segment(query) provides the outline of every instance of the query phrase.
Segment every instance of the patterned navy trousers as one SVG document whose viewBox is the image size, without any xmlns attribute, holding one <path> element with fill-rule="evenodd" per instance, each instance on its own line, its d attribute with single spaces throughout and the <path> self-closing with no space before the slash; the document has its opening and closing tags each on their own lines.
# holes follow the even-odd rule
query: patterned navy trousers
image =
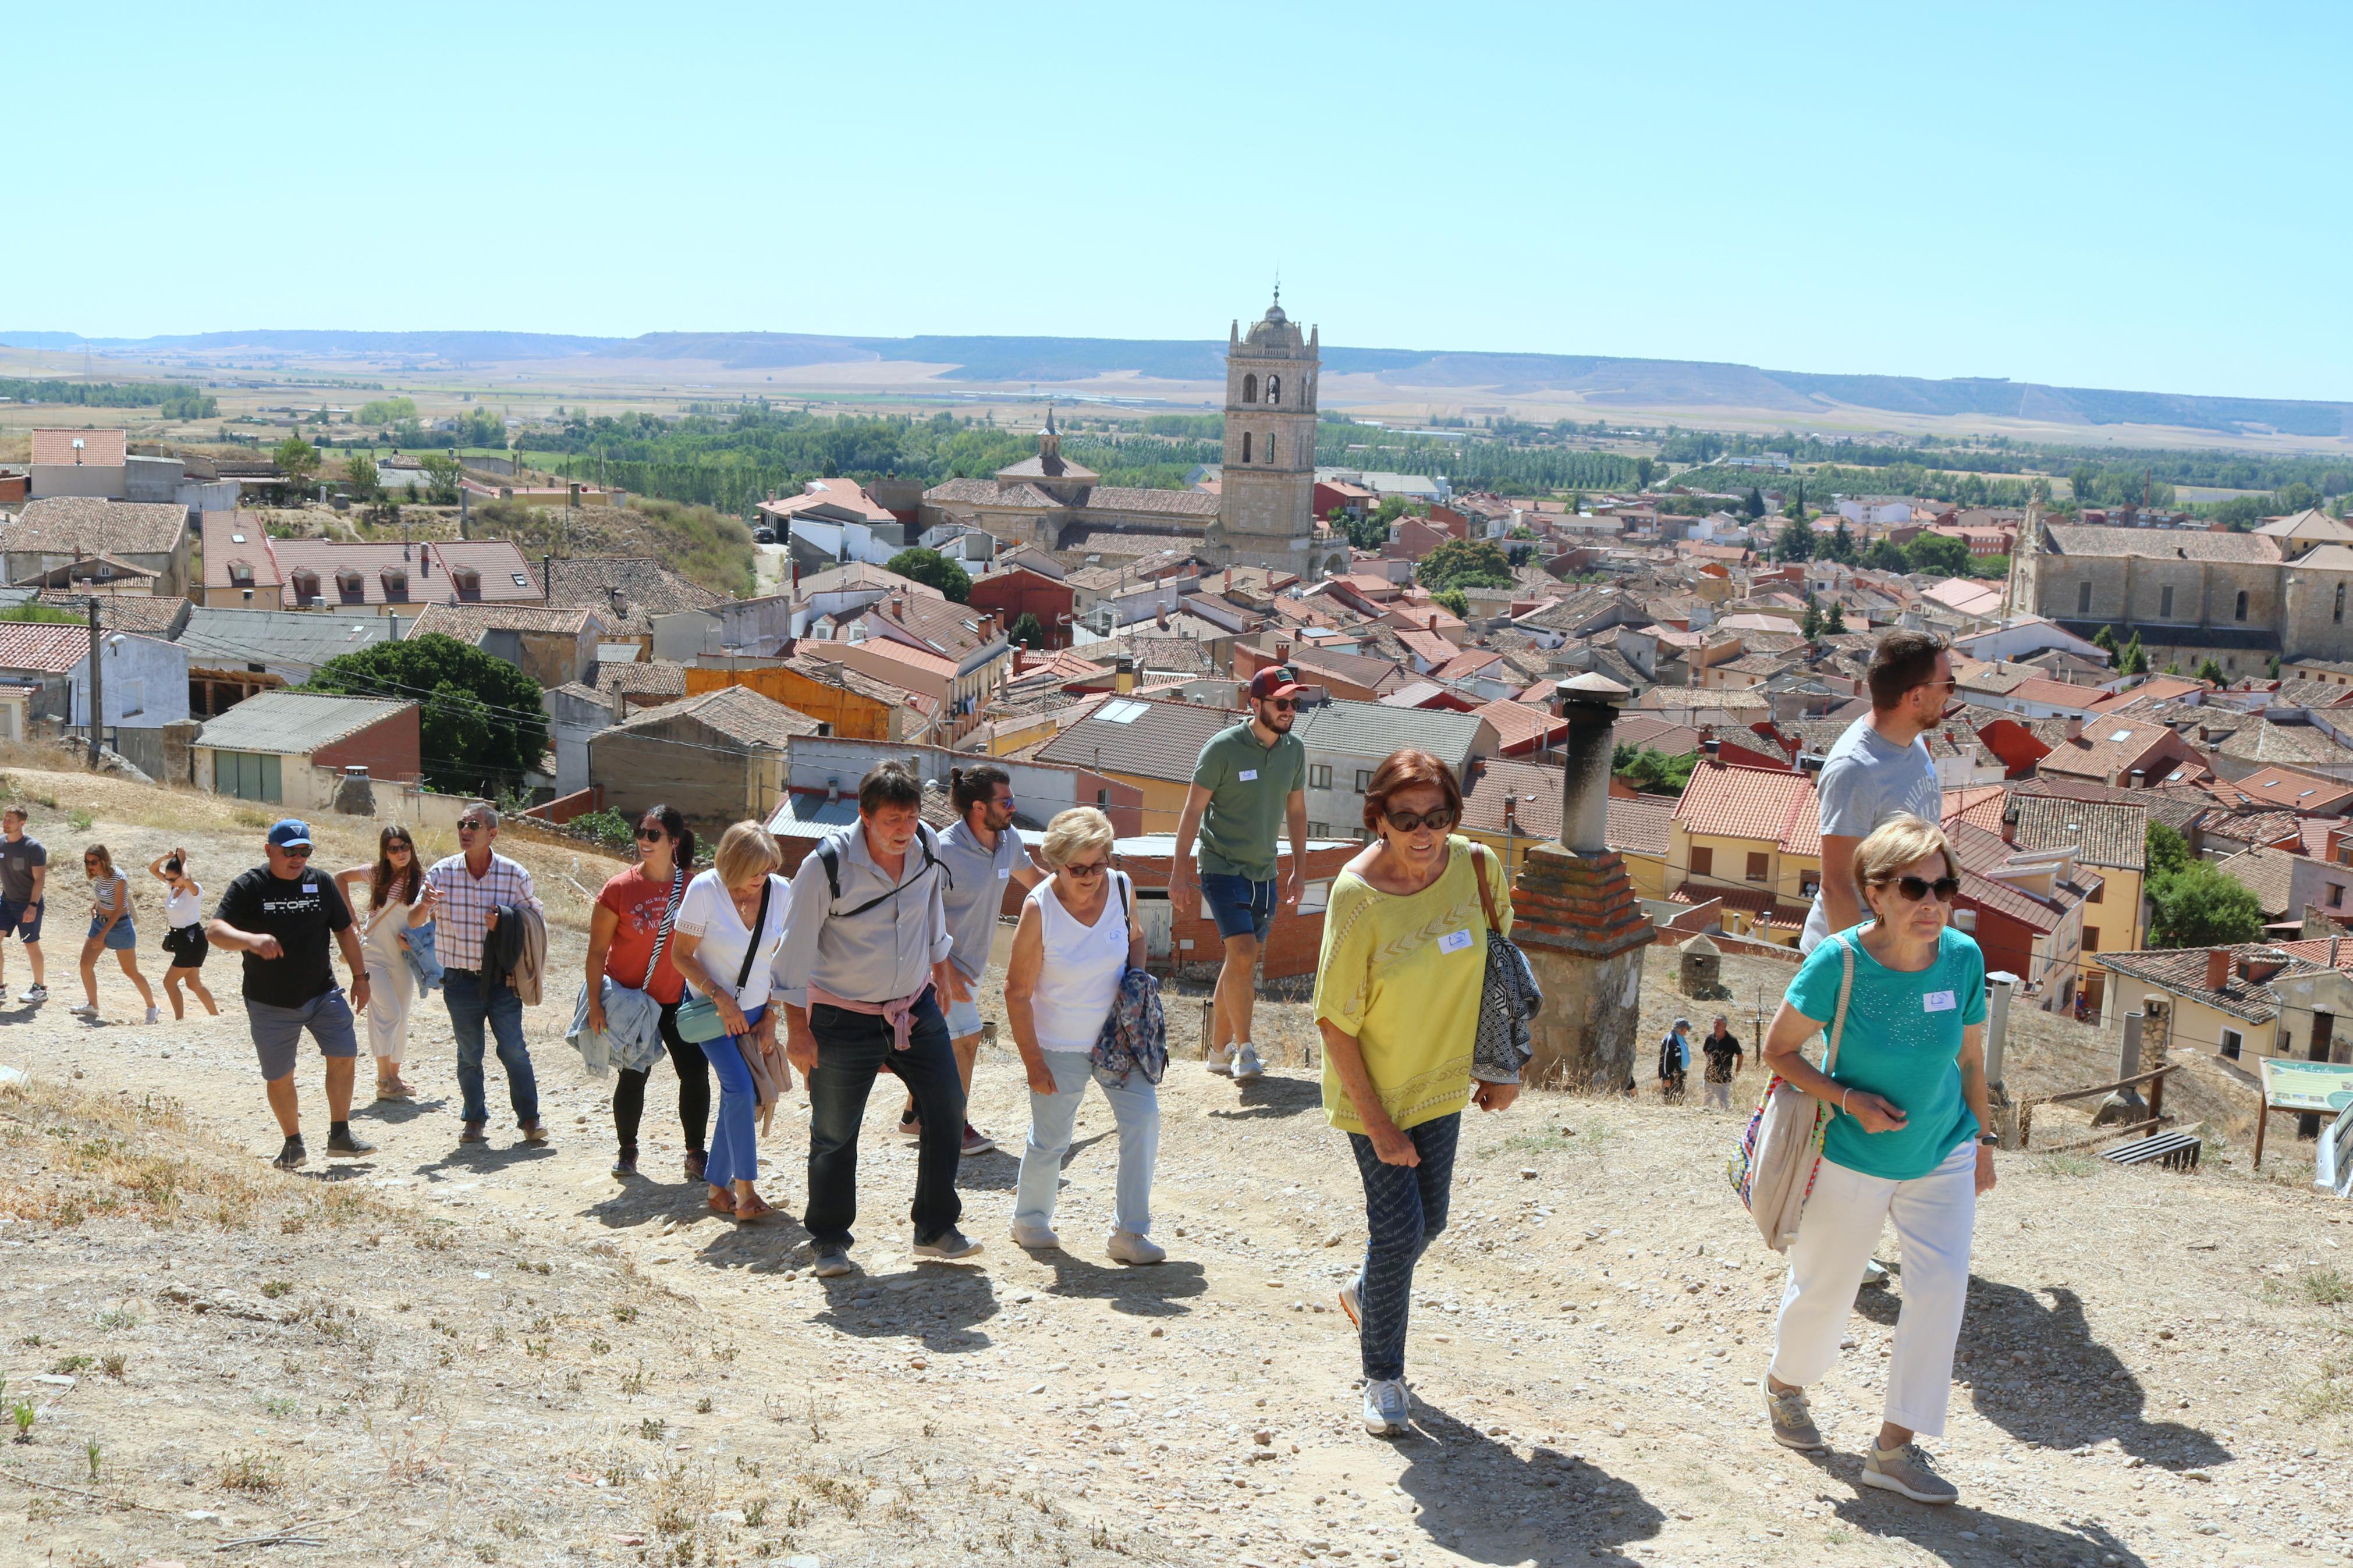
<svg viewBox="0 0 2353 1568">
<path fill-rule="evenodd" d="M 1369 1137 L 1353 1132 L 1347 1135 L 1366 1191 L 1368 1242 L 1360 1284 L 1360 1345 L 1364 1375 L 1369 1380 L 1393 1380 L 1401 1376 L 1414 1267 L 1428 1246 L 1445 1228 L 1461 1119 L 1459 1111 L 1404 1130 L 1419 1152 L 1419 1164 L 1411 1167 L 1382 1163 Z"/>
</svg>

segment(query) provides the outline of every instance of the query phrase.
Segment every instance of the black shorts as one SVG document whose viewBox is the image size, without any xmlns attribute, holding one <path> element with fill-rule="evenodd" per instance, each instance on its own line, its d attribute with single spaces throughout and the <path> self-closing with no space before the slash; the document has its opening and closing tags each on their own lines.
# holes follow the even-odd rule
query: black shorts
<svg viewBox="0 0 2353 1568">
<path fill-rule="evenodd" d="M 162 939 L 162 947 L 173 958 L 171 967 L 195 969 L 202 966 L 208 952 L 210 944 L 201 925 L 190 925 L 168 930 Z"/>
</svg>

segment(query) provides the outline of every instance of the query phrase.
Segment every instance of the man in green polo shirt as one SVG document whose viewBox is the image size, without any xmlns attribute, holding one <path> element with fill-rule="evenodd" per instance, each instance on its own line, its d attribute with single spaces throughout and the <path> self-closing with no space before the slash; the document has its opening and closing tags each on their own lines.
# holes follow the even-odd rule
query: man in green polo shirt
<svg viewBox="0 0 2353 1568">
<path fill-rule="evenodd" d="M 1175 909 L 1197 912 L 1205 907 L 1223 940 L 1224 959 L 1215 993 L 1209 1068 L 1243 1083 L 1262 1076 L 1263 1068 L 1250 1038 L 1257 960 L 1278 904 L 1296 908 L 1303 889 L 1307 842 L 1304 748 L 1292 731 L 1301 687 L 1292 670 L 1276 665 L 1258 671 L 1250 683 L 1250 718 L 1218 733 L 1203 747 L 1177 826 L 1170 895 Z M 1290 865 L 1278 880 L 1278 833 L 1287 824 L 1292 850 Z M 1194 858 L 1197 835 L 1200 848 L 1198 878 Z"/>
</svg>

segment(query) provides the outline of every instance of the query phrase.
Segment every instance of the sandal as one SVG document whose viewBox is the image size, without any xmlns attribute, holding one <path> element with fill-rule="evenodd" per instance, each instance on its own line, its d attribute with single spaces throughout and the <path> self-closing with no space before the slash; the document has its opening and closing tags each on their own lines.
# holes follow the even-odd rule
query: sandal
<svg viewBox="0 0 2353 1568">
<path fill-rule="evenodd" d="M 404 1081 L 396 1079 L 391 1080 L 379 1079 L 376 1089 L 376 1100 L 402 1101 L 412 1100 L 414 1092 L 413 1089 Z"/>
<path fill-rule="evenodd" d="M 706 1206 L 711 1212 L 728 1217 L 733 1217 L 735 1213 L 735 1203 L 732 1195 L 714 1193 L 706 1195 Z"/>
<path fill-rule="evenodd" d="M 776 1208 L 755 1195 L 750 1201 L 753 1206 L 747 1210 L 740 1199 L 733 1210 L 733 1216 L 739 1223 L 747 1224 L 756 1223 L 776 1213 Z"/>
</svg>

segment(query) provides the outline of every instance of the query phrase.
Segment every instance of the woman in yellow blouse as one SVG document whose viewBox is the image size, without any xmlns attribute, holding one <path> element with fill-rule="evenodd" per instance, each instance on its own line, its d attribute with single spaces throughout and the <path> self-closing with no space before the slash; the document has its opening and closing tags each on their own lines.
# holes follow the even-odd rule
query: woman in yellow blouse
<svg viewBox="0 0 2353 1568">
<path fill-rule="evenodd" d="M 1487 925 L 1478 878 L 1484 874 L 1500 930 L 1509 934 L 1509 888 L 1496 858 L 1451 830 L 1461 816 L 1461 787 L 1444 763 L 1421 751 L 1394 752 L 1376 771 L 1366 790 L 1363 820 L 1377 838 L 1342 870 L 1330 893 L 1314 1005 L 1325 1048 L 1324 1098 L 1330 1124 L 1346 1132 L 1366 1188 L 1369 1237 L 1362 1273 L 1340 1293 L 1340 1304 L 1358 1329 L 1366 1384 L 1363 1412 L 1367 1431 L 1385 1436 L 1405 1432 L 1411 1410 L 1402 1374 L 1412 1269 L 1445 1224 L 1461 1112 L 1467 1102 L 1500 1111 L 1518 1096 L 1518 1082 L 1473 1082 L 1472 1060 L 1485 969 Z"/>
</svg>

